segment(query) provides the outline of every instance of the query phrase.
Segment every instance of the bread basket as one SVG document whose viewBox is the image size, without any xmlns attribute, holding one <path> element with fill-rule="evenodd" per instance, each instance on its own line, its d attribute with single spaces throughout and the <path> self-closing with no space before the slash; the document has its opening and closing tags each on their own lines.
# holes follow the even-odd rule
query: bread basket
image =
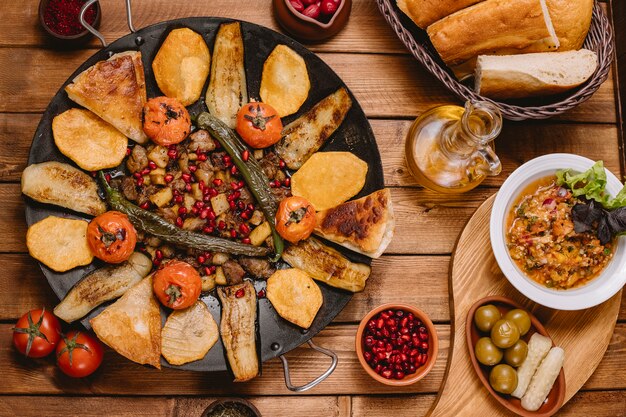
<svg viewBox="0 0 626 417">
<path fill-rule="evenodd" d="M 490 101 L 498 107 L 505 118 L 511 120 L 546 119 L 568 111 L 588 99 L 608 77 L 612 62 L 614 49 L 613 40 L 613 31 L 608 19 L 601 6 L 596 2 L 594 6 L 591 25 L 583 47 L 598 53 L 598 67 L 590 79 L 581 86 L 565 94 L 545 98 L 511 102 L 500 102 L 492 100 L 475 93 L 472 88 L 458 81 L 441 59 L 430 42 L 425 31 L 419 28 L 397 8 L 395 0 L 376 0 L 379 8 L 384 17 L 402 42 L 417 60 L 452 92 L 464 101 L 469 100 L 473 101 L 484 100 Z"/>
</svg>

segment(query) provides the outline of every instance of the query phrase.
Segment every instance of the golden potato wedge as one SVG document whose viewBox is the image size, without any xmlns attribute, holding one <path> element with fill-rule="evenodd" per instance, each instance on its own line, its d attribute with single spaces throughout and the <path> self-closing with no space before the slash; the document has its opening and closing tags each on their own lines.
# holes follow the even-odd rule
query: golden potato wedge
<svg viewBox="0 0 626 417">
<path fill-rule="evenodd" d="M 118 166 L 125 157 L 128 141 L 126 137 L 116 129 L 88 110 L 73 108 L 58 115 L 53 119 L 52 126 L 54 141 L 60 151 L 82 168 L 89 171 L 94 171 Z"/>
<path fill-rule="evenodd" d="M 178 99 L 185 107 L 194 103 L 199 99 L 210 68 L 210 52 L 201 35 L 188 28 L 179 28 L 171 31 L 161 46 L 152 64 L 154 75 L 160 90 L 167 96 Z"/>
<path fill-rule="evenodd" d="M 280 316 L 289 321 L 303 328 L 309 328 L 321 306 L 323 302 L 323 297 L 321 291 L 313 279 L 308 276 L 305 272 L 297 268 L 292 268 L 277 271 L 267 280 L 266 295 Z"/>
<path fill-rule="evenodd" d="M 291 180 L 292 194 L 306 198 L 318 211 L 330 209 L 346 201 L 358 193 L 364 185 L 368 169 L 368 164 L 349 152 L 319 152 L 312 155 L 306 163 L 293 175 Z"/>
<path fill-rule="evenodd" d="M 119 353 L 132 361 L 142 364 L 148 364 L 160 369 L 161 341 L 161 321 L 159 305 L 153 294 L 151 274 L 130 289 L 119 299 L 104 310 L 97 316 L 89 321 L 92 328 L 100 340 Z"/>
<path fill-rule="evenodd" d="M 89 248 L 86 237 L 88 221 L 50 216 L 30 226 L 27 232 L 26 243 L 31 256 L 57 272 L 64 272 L 79 266 L 86 265 L 92 262 L 93 256 Z"/>
<path fill-rule="evenodd" d="M 267 59 L 264 64 L 260 89 L 260 94 L 262 101 L 274 107 L 280 117 L 284 117 L 297 112 L 306 100 L 308 96 L 310 88 L 310 82 L 306 64 L 303 58 L 296 52 L 285 45 L 277 45 Z"/>
<path fill-rule="evenodd" d="M 204 302 L 200 301 L 196 301 L 192 306 L 182 310 L 174 310 L 168 318 L 161 332 L 161 350 L 162 354 L 169 363 L 173 365 L 180 365 L 197 360 L 202 359 L 214 345 L 217 341 L 219 337 L 219 332 L 218 327 L 215 321 Z"/>
</svg>

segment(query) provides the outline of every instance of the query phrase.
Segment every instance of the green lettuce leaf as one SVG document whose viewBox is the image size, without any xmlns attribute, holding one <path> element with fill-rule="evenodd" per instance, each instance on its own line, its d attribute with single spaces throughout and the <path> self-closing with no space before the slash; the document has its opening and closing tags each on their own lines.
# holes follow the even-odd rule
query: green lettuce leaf
<svg viewBox="0 0 626 417">
<path fill-rule="evenodd" d="M 575 197 L 583 196 L 589 200 L 594 200 L 599 203 L 605 208 L 610 210 L 626 206 L 626 185 L 613 199 L 609 194 L 605 192 L 607 181 L 606 172 L 604 168 L 603 161 L 597 161 L 590 169 L 582 173 L 576 174 L 569 170 L 561 170 L 556 172 L 557 180 L 557 184 L 569 188 Z"/>
</svg>

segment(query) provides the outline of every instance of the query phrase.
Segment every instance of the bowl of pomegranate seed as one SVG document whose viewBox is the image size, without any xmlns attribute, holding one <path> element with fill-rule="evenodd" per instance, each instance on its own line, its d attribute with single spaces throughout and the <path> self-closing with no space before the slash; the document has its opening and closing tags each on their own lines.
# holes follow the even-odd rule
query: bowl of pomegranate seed
<svg viewBox="0 0 626 417">
<path fill-rule="evenodd" d="M 285 30 L 293 36 L 304 41 L 320 41 L 329 38 L 339 32 L 347 23 L 351 9 L 352 4 L 352 0 L 273 0 L 276 19 L 283 28 Z"/>
<path fill-rule="evenodd" d="M 384 304 L 370 311 L 362 320 L 358 328 L 356 336 L 356 350 L 359 361 L 367 373 L 376 380 L 386 385 L 403 386 L 412 384 L 422 379 L 428 374 L 435 364 L 438 352 L 438 339 L 435 327 L 432 322 L 424 312 L 414 307 L 403 304 Z"/>
<path fill-rule="evenodd" d="M 93 35 L 80 23 L 79 16 L 81 9 L 87 0 L 41 0 L 39 4 L 38 14 L 40 23 L 42 27 L 49 36 L 57 45 L 72 46 L 78 46 L 88 40 Z M 101 20 L 101 11 L 99 2 L 96 2 L 87 9 L 85 13 L 85 21 L 95 28 L 98 28 Z"/>
</svg>

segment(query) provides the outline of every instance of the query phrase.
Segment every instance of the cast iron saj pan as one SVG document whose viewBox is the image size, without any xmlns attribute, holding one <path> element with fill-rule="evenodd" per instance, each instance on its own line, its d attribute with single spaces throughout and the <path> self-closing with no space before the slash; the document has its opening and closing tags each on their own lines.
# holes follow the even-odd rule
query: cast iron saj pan
<svg viewBox="0 0 626 417">
<path fill-rule="evenodd" d="M 306 332 L 278 316 L 268 299 L 259 299 L 258 304 L 258 346 L 262 363 L 279 355 L 284 363 L 286 383 L 289 389 L 301 391 L 310 388 L 320 382 L 332 372 L 336 365 L 336 354 L 311 344 L 310 339 L 332 321 L 351 298 L 351 293 L 320 284 L 324 302 L 310 329 Z M 97 62 L 108 58 L 115 53 L 128 50 L 139 50 L 142 54 L 148 97 L 162 95 L 157 86 L 152 73 L 151 63 L 163 40 L 173 28 L 188 27 L 202 35 L 211 51 L 219 24 L 233 20 L 220 18 L 196 17 L 167 21 L 144 28 L 121 38 L 96 53 L 80 66 L 61 87 L 50 103 L 43 115 L 35 134 L 27 164 L 40 163 L 49 160 L 72 163 L 55 148 L 52 135 L 51 124 L 53 118 L 67 109 L 78 106 L 69 99 L 63 89 L 77 75 Z M 285 122 L 289 122 L 340 87 L 347 87 L 339 77 L 317 56 L 295 41 L 270 29 L 246 22 L 240 22 L 244 44 L 248 93 L 250 97 L 258 98 L 263 63 L 277 44 L 286 44 L 306 59 L 311 85 L 310 95 L 298 113 L 287 118 Z M 349 151 L 368 163 L 369 168 L 365 186 L 357 197 L 364 196 L 384 187 L 382 167 L 380 157 L 372 130 L 359 104 L 352 96 L 353 104 L 343 123 L 321 151 Z M 290 384 L 287 360 L 282 355 L 306 342 L 334 359 L 331 366 L 322 376 L 302 387 L 295 387 Z M 40 265 L 50 285 L 61 300 L 74 284 L 89 272 L 103 265 L 96 259 L 91 265 L 77 268 L 65 273 L 58 273 Z M 204 359 L 180 366 L 171 366 L 162 358 L 163 366 L 190 370 L 210 372 L 228 370 L 227 363 L 221 340 L 209 352 Z M 26 218 L 28 226 L 50 215 L 74 218 L 88 218 L 59 207 L 42 204 L 26 199 Z M 218 324 L 220 319 L 220 304 L 214 295 L 206 295 L 201 298 L 207 304 Z M 337 247 L 350 260 L 369 264 L 371 259 Z M 207 110 L 202 99 L 189 108 L 192 115 Z M 97 308 L 81 322 L 89 328 L 88 320 L 101 312 L 108 303 Z M 265 282 L 260 281 L 255 283 L 257 291 L 265 287 Z M 163 321 L 167 315 L 162 311 Z M 129 27 L 134 30 L 129 18 Z"/>
</svg>

